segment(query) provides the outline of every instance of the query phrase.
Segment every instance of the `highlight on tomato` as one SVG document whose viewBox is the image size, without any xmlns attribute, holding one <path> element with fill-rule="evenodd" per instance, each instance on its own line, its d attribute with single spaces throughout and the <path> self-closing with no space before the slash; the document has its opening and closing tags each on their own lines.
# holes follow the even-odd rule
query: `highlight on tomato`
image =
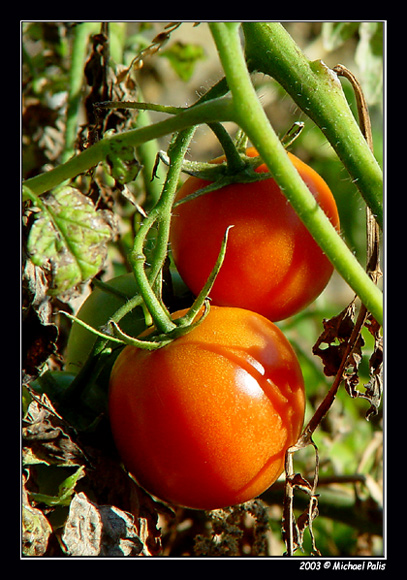
<svg viewBox="0 0 407 580">
<path fill-rule="evenodd" d="M 173 258 L 180 275 L 193 293 L 197 295 L 204 285 L 215 263 L 227 227 L 233 225 L 229 233 L 228 244 L 225 258 L 210 295 L 214 304 L 246 308 L 257 312 L 273 321 L 282 320 L 297 313 L 316 299 L 325 288 L 333 272 L 333 266 L 309 233 L 279 188 L 274 178 L 252 183 L 238 183 L 229 185 L 186 202 L 174 208 L 170 239 Z M 334 226 L 339 230 L 339 218 L 335 200 L 327 184 L 314 170 L 292 154 L 288 155 L 311 192 Z M 208 185 L 208 181 L 190 176 L 177 193 L 176 202 Z M 254 148 L 248 148 L 247 155 L 254 157 L 258 155 Z M 255 171 L 268 172 L 266 165 L 262 164 Z M 213 162 L 224 161 L 223 156 Z"/>
<path fill-rule="evenodd" d="M 116 446 L 124 464 L 140 485 L 153 495 L 172 504 L 207 510 L 238 504 L 258 496 L 274 483 L 283 471 L 286 449 L 296 442 L 303 424 L 305 401 L 303 377 L 296 355 L 285 336 L 273 323 L 257 313 L 243 309 L 212 306 L 206 318 L 193 330 L 158 350 L 148 351 L 127 345 L 117 358 L 111 374 L 109 393 L 109 411 L 111 427 Z M 172 316 L 176 319 L 186 313 L 183 309 Z"/>
</svg>

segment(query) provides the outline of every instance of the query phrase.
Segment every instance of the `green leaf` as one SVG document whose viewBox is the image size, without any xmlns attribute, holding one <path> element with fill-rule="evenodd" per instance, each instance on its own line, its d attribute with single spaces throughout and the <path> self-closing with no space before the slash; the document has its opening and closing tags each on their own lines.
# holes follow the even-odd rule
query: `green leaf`
<svg viewBox="0 0 407 580">
<path fill-rule="evenodd" d="M 49 506 L 65 505 L 69 505 L 76 486 L 77 481 L 85 475 L 84 470 L 84 466 L 80 466 L 76 472 L 64 480 L 59 486 L 57 495 L 53 496 L 40 493 L 29 492 L 30 498 L 38 503 L 44 503 Z"/>
<path fill-rule="evenodd" d="M 36 202 L 40 210 L 37 214 L 29 234 L 27 248 L 32 261 L 36 265 L 51 271 L 51 289 L 47 292 L 52 295 L 57 295 L 67 291 L 79 283 L 96 275 L 103 266 L 107 251 L 107 243 L 112 237 L 111 227 L 108 222 L 106 212 L 96 210 L 91 200 L 72 187 L 62 187 L 41 200 L 37 197 Z"/>
<path fill-rule="evenodd" d="M 26 414 L 30 404 L 32 400 L 32 397 L 26 385 L 22 385 L 22 413 L 24 418 Z"/>
<path fill-rule="evenodd" d="M 177 41 L 159 55 L 167 58 L 175 71 L 183 81 L 187 81 L 191 78 L 194 71 L 196 62 L 205 58 L 205 54 L 202 46 L 190 43 L 186 44 L 180 41 Z"/>
<path fill-rule="evenodd" d="M 368 104 L 371 105 L 382 102 L 383 94 L 383 22 L 361 22 L 359 32 L 360 38 L 355 55 L 355 60 L 359 68 L 359 80 L 362 86 L 364 94 Z"/>
<path fill-rule="evenodd" d="M 360 23 L 358 22 L 324 22 L 322 26 L 322 37 L 324 48 L 328 51 L 334 50 L 340 47 L 347 40 L 351 37 L 358 28 Z"/>
<path fill-rule="evenodd" d="M 141 168 L 141 167 L 134 155 L 134 147 L 126 145 L 118 141 L 112 143 L 111 150 L 106 159 L 110 167 L 112 176 L 119 184 L 124 184 L 129 182 L 135 180 Z"/>
</svg>

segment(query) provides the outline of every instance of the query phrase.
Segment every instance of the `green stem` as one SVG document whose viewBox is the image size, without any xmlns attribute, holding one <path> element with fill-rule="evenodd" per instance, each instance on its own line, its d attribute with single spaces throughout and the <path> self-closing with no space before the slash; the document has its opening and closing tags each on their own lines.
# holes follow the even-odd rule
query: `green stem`
<svg viewBox="0 0 407 580">
<path fill-rule="evenodd" d="M 121 110 L 122 109 L 129 110 L 133 109 L 143 111 L 152 111 L 174 115 L 186 110 L 182 107 L 176 107 L 145 102 L 137 101 L 104 101 L 97 104 L 97 109 Z"/>
<path fill-rule="evenodd" d="M 141 296 L 154 321 L 155 325 L 159 332 L 167 334 L 174 330 L 177 326 L 161 303 L 159 296 L 153 290 L 151 280 L 147 276 L 144 266 L 145 262 L 144 245 L 147 234 L 153 225 L 157 222 L 158 226 L 157 244 L 154 255 L 152 267 L 158 273 L 161 269 L 167 254 L 172 205 L 176 193 L 184 156 L 194 132 L 194 128 L 188 128 L 177 135 L 175 139 L 169 148 L 168 153 L 170 164 L 162 194 L 159 201 L 141 225 L 135 239 L 133 248 L 129 258 L 134 272 Z"/>
<path fill-rule="evenodd" d="M 244 170 L 245 164 L 238 152 L 235 144 L 233 140 L 229 134 L 221 123 L 208 123 L 208 125 L 215 134 L 221 144 L 224 151 L 227 162 L 227 171 L 233 175 L 238 173 Z"/>
<path fill-rule="evenodd" d="M 87 52 L 89 36 L 96 31 L 99 24 L 95 22 L 85 22 L 76 24 L 74 31 L 74 35 L 72 47 L 71 60 L 69 75 L 66 124 L 64 150 L 62 154 L 62 162 L 66 161 L 75 153 L 75 141 L 77 137 L 78 119 L 79 108 L 81 97 L 81 93 L 83 78 L 83 68 Z"/>
<path fill-rule="evenodd" d="M 205 284 L 187 313 L 181 318 L 177 320 L 178 324 L 181 326 L 186 326 L 190 325 L 207 300 L 224 260 L 226 252 L 229 230 L 235 226 L 231 225 L 226 230 L 216 262 Z"/>
<path fill-rule="evenodd" d="M 383 511 L 378 506 L 373 504 L 369 510 L 360 509 L 358 500 L 351 494 L 346 493 L 347 490 L 335 489 L 328 488 L 320 491 L 318 500 L 319 516 L 341 522 L 354 528 L 362 532 L 366 532 L 381 536 L 383 533 Z M 278 482 L 268 489 L 261 497 L 268 505 L 275 505 L 282 506 L 284 499 L 284 491 Z M 296 510 L 303 510 L 307 508 L 309 501 L 309 496 L 304 493 L 297 493 L 295 496 L 295 506 Z"/>
<path fill-rule="evenodd" d="M 167 194 L 161 196 L 160 200 L 156 206 L 150 213 L 144 222 L 145 228 L 139 235 L 144 238 L 139 240 L 141 247 L 148 231 L 157 220 L 161 226 L 161 230 L 160 234 L 157 238 L 157 242 L 152 260 L 151 267 L 147 276 L 147 283 L 142 272 L 140 273 L 143 278 L 142 283 L 149 286 L 145 289 L 149 292 L 149 288 L 153 287 L 166 259 L 169 233 L 169 217 L 171 200 Z M 112 322 L 119 323 L 122 318 L 137 307 L 143 304 L 143 297 L 139 294 L 137 294 L 116 311 L 111 318 Z M 182 164 L 182 158 L 185 153 L 195 128 L 190 128 L 180 133 L 177 139 L 181 148 L 181 152 L 178 163 Z M 176 169 L 170 168 L 167 175 L 167 189 L 170 185 L 174 192 L 178 182 L 178 164 Z M 106 345 L 107 340 L 99 339 L 96 342 L 92 351 L 92 356 L 96 356 L 102 352 Z M 169 149 L 170 159 L 174 154 L 174 147 Z M 162 204 L 166 204 L 163 214 L 161 216 Z M 168 322 L 163 318 L 165 326 Z"/>
<path fill-rule="evenodd" d="M 346 245 L 316 201 L 292 164 L 283 146 L 271 126 L 254 90 L 246 64 L 238 33 L 238 29 L 235 23 L 212 23 L 210 26 L 232 95 L 236 121 L 249 137 L 273 175 L 278 184 L 299 216 L 339 273 L 352 288 L 380 324 L 383 320 L 382 292 L 372 281 Z"/>
<path fill-rule="evenodd" d="M 86 329 L 96 336 L 103 338 L 106 341 L 111 341 L 123 345 L 124 341 L 109 334 L 103 332 L 91 326 L 75 316 L 72 315 L 65 311 L 61 310 L 59 313 L 64 315 L 72 321 L 78 324 L 82 327 Z"/>
<path fill-rule="evenodd" d="M 144 184 L 144 189 L 146 193 L 146 201 L 144 208 L 147 212 L 155 205 L 161 195 L 162 187 L 166 173 L 162 166 L 156 167 L 154 178 L 153 173 L 155 167 L 157 152 L 159 150 L 158 143 L 155 139 L 144 142 L 137 149 L 137 158 L 142 166 L 142 173 Z M 137 128 L 144 127 L 151 125 L 150 113 L 146 110 L 140 110 L 137 117 Z M 139 98 L 142 99 L 139 87 L 138 89 Z"/>
<path fill-rule="evenodd" d="M 249 70 L 262 72 L 276 79 L 285 89 L 296 103 L 320 128 L 340 158 L 372 212 L 381 228 L 383 223 L 383 209 L 382 205 L 383 189 L 383 179 L 380 167 L 369 148 L 349 107 L 336 74 L 321 61 L 309 61 L 281 24 L 276 22 L 268 23 L 251 23 L 242 23 L 245 39 L 245 50 Z"/>
<path fill-rule="evenodd" d="M 129 256 L 129 260 L 132 266 L 138 287 L 139 292 L 143 299 L 144 303 L 152 317 L 156 326 L 160 332 L 167 333 L 171 332 L 176 326 L 163 308 L 159 299 L 150 285 L 145 269 L 146 258 L 144 254 L 142 245 L 148 230 L 143 223 L 136 238 L 134 246 Z"/>
<path fill-rule="evenodd" d="M 226 97 L 222 97 L 195 105 L 166 120 L 144 127 L 139 128 L 105 138 L 87 149 L 83 152 L 65 163 L 47 172 L 26 180 L 26 184 L 34 194 L 40 195 L 59 185 L 66 180 L 71 179 L 95 166 L 106 158 L 112 151 L 116 151 L 120 145 L 137 147 L 149 140 L 155 139 L 171 133 L 178 132 L 191 126 L 214 121 L 233 121 L 233 111 L 231 100 Z"/>
</svg>

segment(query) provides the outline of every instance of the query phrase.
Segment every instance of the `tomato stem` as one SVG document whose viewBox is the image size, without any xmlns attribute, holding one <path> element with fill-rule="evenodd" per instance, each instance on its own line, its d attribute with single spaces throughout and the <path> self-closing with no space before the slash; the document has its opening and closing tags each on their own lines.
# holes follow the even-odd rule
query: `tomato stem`
<svg viewBox="0 0 407 580">
<path fill-rule="evenodd" d="M 340 158 L 382 229 L 383 223 L 383 209 L 382 205 L 383 185 L 382 171 L 366 142 L 347 102 L 336 74 L 321 61 L 309 61 L 282 25 L 277 22 L 263 23 L 247 22 L 242 24 L 245 40 L 245 52 L 249 70 L 262 72 L 276 79 L 289 94 L 294 101 L 320 128 Z"/>
<path fill-rule="evenodd" d="M 152 283 L 145 271 L 145 257 L 143 249 L 147 233 L 157 221 L 159 232 L 153 260 L 154 271 L 158 274 L 162 269 L 167 253 L 172 209 L 184 156 L 194 133 L 194 128 L 190 128 L 178 134 L 169 147 L 168 153 L 170 164 L 166 180 L 160 200 L 141 225 L 134 242 L 133 248 L 129 256 L 129 260 L 133 269 L 140 294 L 154 322 L 159 334 L 171 335 L 175 338 L 177 334 L 177 328 L 190 328 L 195 318 L 207 299 L 224 259 L 229 231 L 233 224 L 227 228 L 215 265 L 206 283 L 186 315 L 181 319 L 174 322 L 160 299 L 160 288 L 154 292 Z M 113 320 L 117 334 L 122 340 L 126 338 Z"/>
<path fill-rule="evenodd" d="M 236 121 L 245 132 L 270 170 L 279 186 L 311 234 L 330 260 L 339 273 L 355 292 L 380 324 L 383 322 L 383 306 L 382 293 L 370 278 L 333 226 L 292 164 L 270 123 L 258 99 L 250 78 L 237 29 L 228 23 L 210 23 L 211 29 L 232 95 Z"/>
<path fill-rule="evenodd" d="M 35 195 L 41 195 L 65 181 L 71 179 L 95 166 L 102 161 L 121 144 L 137 147 L 146 142 L 203 123 L 219 121 L 233 121 L 233 112 L 231 100 L 228 96 L 215 98 L 206 102 L 202 98 L 198 103 L 163 121 L 104 138 L 67 162 L 58 166 L 51 170 L 26 180 L 25 183 Z M 23 195 L 23 201 L 27 198 Z"/>
<path fill-rule="evenodd" d="M 230 225 L 226 230 L 221 246 L 219 254 L 213 269 L 204 286 L 192 305 L 186 315 L 176 321 L 178 325 L 184 327 L 190 325 L 204 304 L 208 297 L 218 274 L 223 263 L 226 252 L 227 242 L 230 229 L 235 226 Z"/>
<path fill-rule="evenodd" d="M 67 161 L 75 153 L 75 142 L 77 138 L 78 120 L 82 93 L 83 73 L 83 67 L 88 53 L 89 45 L 89 38 L 90 34 L 95 33 L 99 24 L 96 22 L 83 22 L 77 24 L 73 30 L 73 40 L 69 75 L 67 104 L 66 121 L 64 149 L 61 157 L 63 162 Z"/>
<path fill-rule="evenodd" d="M 140 293 L 158 331 L 164 333 L 168 333 L 175 329 L 176 325 L 173 321 L 154 290 L 145 270 L 144 244 L 148 233 L 155 223 L 158 222 L 159 233 L 155 250 L 154 259 L 155 270 L 157 274 L 161 271 L 167 252 L 172 203 L 175 196 L 183 158 L 195 129 L 188 129 L 177 136 L 170 146 L 169 151 L 170 164 L 167 176 L 161 196 L 158 202 L 147 217 L 142 223 L 135 237 L 133 248 L 129 255 L 129 260 L 133 270 Z"/>
<path fill-rule="evenodd" d="M 382 294 L 366 273 L 318 205 L 294 168 L 263 110 L 251 82 L 239 36 L 239 23 L 214 23 L 210 25 L 226 76 L 194 105 L 178 113 L 163 121 L 105 138 L 70 160 L 50 171 L 29 179 L 24 183 L 31 189 L 31 194 L 37 196 L 95 166 L 120 145 L 137 147 L 148 141 L 199 124 L 233 120 L 249 137 L 285 195 L 308 229 L 340 274 L 352 288 L 380 324 L 383 319 Z M 321 127 L 354 179 L 379 222 L 382 214 L 380 200 L 382 179 L 381 172 L 354 119 L 344 98 L 336 75 L 320 62 L 309 62 L 280 24 L 276 23 L 243 23 L 246 44 L 245 49 L 251 71 L 256 68 L 274 76 L 286 89 L 294 99 Z M 169 228 L 168 216 L 158 223 L 160 228 Z M 159 270 L 154 275 L 142 279 L 152 284 Z M 155 309 L 160 310 L 159 300 L 153 299 Z M 340 123 L 337 118 L 338 109 L 343 117 Z M 29 198 L 28 192 L 23 191 L 23 200 Z M 140 277 L 145 264 L 139 264 Z M 229 88 L 233 97 L 224 96 Z M 160 257 L 164 247 L 163 243 L 159 249 Z M 166 314 L 161 321 L 166 326 Z M 294 94 L 296 88 L 299 96 Z"/>
<path fill-rule="evenodd" d="M 170 340 L 165 341 L 165 339 L 162 341 L 153 341 L 134 338 L 127 334 L 122 331 L 118 325 L 114 321 L 110 321 L 114 333 L 123 343 L 143 349 L 148 350 L 155 350 L 170 342 Z"/>
<path fill-rule="evenodd" d="M 74 315 L 72 315 L 65 311 L 61 310 L 59 313 L 64 315 L 72 321 L 78 324 L 89 331 L 96 336 L 101 337 L 107 341 L 110 341 L 121 344 L 124 344 L 124 342 L 121 338 L 117 338 L 111 335 L 101 331 L 93 327 Z"/>
<path fill-rule="evenodd" d="M 238 151 L 232 138 L 221 123 L 208 123 L 208 125 L 215 134 L 221 144 L 224 151 L 227 163 L 227 173 L 236 174 L 243 171 L 245 169 L 246 165 Z"/>
</svg>

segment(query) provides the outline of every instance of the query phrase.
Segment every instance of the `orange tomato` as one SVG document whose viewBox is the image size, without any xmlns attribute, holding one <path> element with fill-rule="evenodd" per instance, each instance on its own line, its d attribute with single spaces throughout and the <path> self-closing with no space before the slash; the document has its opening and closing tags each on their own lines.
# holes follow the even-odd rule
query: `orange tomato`
<svg viewBox="0 0 407 580">
<path fill-rule="evenodd" d="M 243 309 L 212 306 L 205 320 L 188 334 L 157 350 L 148 351 L 129 346 L 125 347 L 115 362 L 110 379 L 109 406 L 111 428 L 118 451 L 127 469 L 146 490 L 166 502 L 197 509 L 214 509 L 244 502 L 259 495 L 275 482 L 283 471 L 286 449 L 297 441 L 303 424 L 305 400 L 302 373 L 294 351 L 283 334 L 273 323 L 256 313 Z M 179 311 L 173 318 L 181 316 L 187 311 Z"/>
<path fill-rule="evenodd" d="M 333 272 L 333 266 L 309 233 L 273 179 L 266 180 L 247 184 L 237 183 L 209 193 L 174 208 L 170 239 L 173 258 L 177 268 L 186 285 L 196 294 L 200 292 L 214 266 L 227 227 L 231 225 L 225 259 L 210 295 L 214 304 L 245 308 L 258 312 L 273 321 L 282 320 L 300 311 L 316 299 L 326 286 Z M 290 158 L 304 181 L 335 227 L 339 230 L 339 218 L 334 197 L 324 180 L 310 167 L 288 152 Z M 190 176 L 177 193 L 176 202 L 206 186 L 210 182 Z M 257 156 L 256 150 L 252 148 L 247 151 L 248 156 Z M 268 168 L 263 164 L 255 171 L 266 172 Z M 219 163 L 223 158 L 214 161 Z"/>
</svg>

